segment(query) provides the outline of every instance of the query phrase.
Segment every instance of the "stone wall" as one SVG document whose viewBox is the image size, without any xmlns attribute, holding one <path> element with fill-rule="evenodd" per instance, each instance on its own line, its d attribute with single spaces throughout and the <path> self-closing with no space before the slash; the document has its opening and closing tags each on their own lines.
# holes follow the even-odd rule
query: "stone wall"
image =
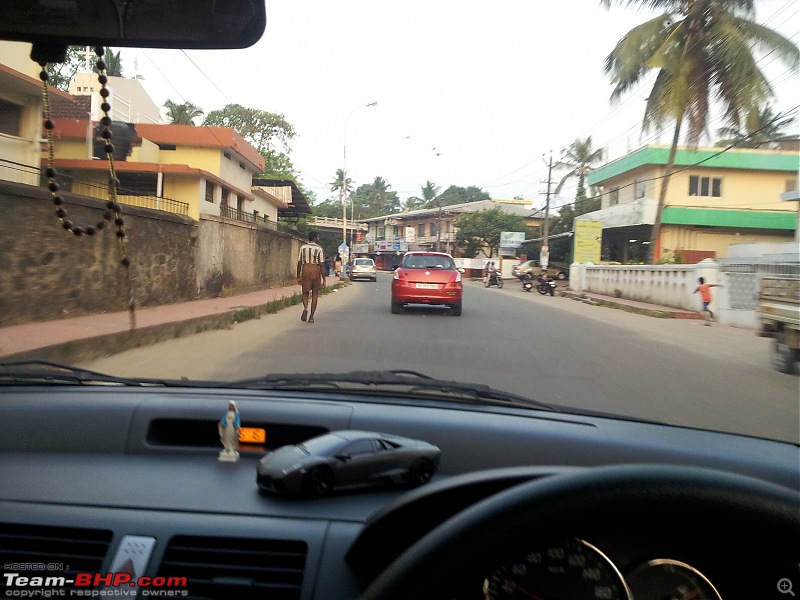
<svg viewBox="0 0 800 600">
<path fill-rule="evenodd" d="M 126 310 L 129 296 L 127 272 L 120 264 L 121 255 L 114 228 L 108 227 L 94 236 L 75 236 L 63 229 L 56 215 L 49 192 L 43 188 L 0 181 L 0 326 Z M 130 274 L 136 306 L 140 308 L 280 285 L 294 279 L 294 261 L 300 241 L 290 235 L 218 217 L 198 222 L 191 218 L 153 210 L 123 205 L 128 249 L 131 260 Z M 96 224 L 105 212 L 105 202 L 64 192 L 65 206 L 70 220 L 77 224 Z"/>
<path fill-rule="evenodd" d="M 252 288 L 261 289 L 282 285 L 295 277 L 296 258 L 301 242 L 289 234 L 279 232 L 253 224 L 211 215 L 203 215 L 199 223 L 199 241 L 197 253 L 197 277 L 199 293 L 204 296 L 212 297 Z"/>
</svg>

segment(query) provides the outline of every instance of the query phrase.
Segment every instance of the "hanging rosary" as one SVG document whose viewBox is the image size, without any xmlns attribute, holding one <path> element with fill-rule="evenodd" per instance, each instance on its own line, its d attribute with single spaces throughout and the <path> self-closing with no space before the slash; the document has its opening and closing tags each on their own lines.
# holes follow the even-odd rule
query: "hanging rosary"
<svg viewBox="0 0 800 600">
<path fill-rule="evenodd" d="M 107 222 L 114 222 L 121 256 L 120 263 L 125 270 L 129 296 L 128 303 L 131 330 L 135 328 L 135 301 L 130 270 L 131 261 L 127 252 L 125 224 L 117 194 L 119 182 L 116 176 L 114 163 L 110 112 L 111 108 L 108 100 L 110 93 L 107 87 L 108 80 L 105 63 L 103 57 L 105 51 L 103 47 L 99 46 L 94 49 L 97 56 L 96 67 L 101 88 L 99 93 L 102 99 L 101 109 L 103 113 L 100 123 L 102 127 L 101 137 L 104 141 L 104 150 L 109 161 L 108 198 L 103 218 L 94 225 L 85 226 L 75 225 L 68 217 L 57 179 L 57 173 L 54 167 L 54 147 L 53 132 L 55 124 L 51 117 L 51 110 L 47 83 L 50 77 L 46 70 L 46 62 L 39 63 L 42 68 L 40 78 L 43 83 L 43 99 L 44 127 L 46 132 L 48 151 L 47 167 L 45 173 L 48 180 L 48 188 L 51 192 L 52 200 L 56 207 L 56 214 L 64 229 L 78 236 L 93 236 L 96 232 L 105 228 Z"/>
</svg>

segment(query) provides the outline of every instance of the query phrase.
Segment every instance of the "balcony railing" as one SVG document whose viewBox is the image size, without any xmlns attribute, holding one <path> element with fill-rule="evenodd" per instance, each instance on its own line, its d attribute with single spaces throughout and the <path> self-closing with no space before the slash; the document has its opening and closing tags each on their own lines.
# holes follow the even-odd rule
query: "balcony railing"
<svg viewBox="0 0 800 600">
<path fill-rule="evenodd" d="M 189 204 L 185 202 L 170 198 L 164 197 L 133 195 L 118 195 L 117 199 L 120 203 L 134 206 L 164 211 L 179 215 L 188 216 L 189 212 Z"/>
<path fill-rule="evenodd" d="M 259 219 L 255 214 L 242 211 L 234 207 L 227 205 L 220 205 L 220 216 L 248 223 L 252 223 L 261 226 L 276 230 L 278 225 L 273 221 L 268 220 L 265 215 Z"/>
</svg>

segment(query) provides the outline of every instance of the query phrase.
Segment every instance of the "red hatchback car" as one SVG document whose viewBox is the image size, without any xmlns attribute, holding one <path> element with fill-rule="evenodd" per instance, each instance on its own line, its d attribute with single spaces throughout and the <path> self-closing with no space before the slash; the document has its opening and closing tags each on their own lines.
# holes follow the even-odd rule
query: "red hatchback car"
<svg viewBox="0 0 800 600">
<path fill-rule="evenodd" d="M 457 268 L 451 255 L 439 252 L 412 251 L 405 254 L 401 264 L 395 271 L 392 283 L 391 313 L 397 314 L 405 304 L 445 305 L 451 308 L 454 316 L 460 316 L 462 312 L 462 269 Z"/>
</svg>

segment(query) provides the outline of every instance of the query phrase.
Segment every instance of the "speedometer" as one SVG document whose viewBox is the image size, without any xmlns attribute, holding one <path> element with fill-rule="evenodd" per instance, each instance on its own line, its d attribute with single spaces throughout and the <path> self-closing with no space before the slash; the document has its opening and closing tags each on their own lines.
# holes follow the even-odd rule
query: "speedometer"
<svg viewBox="0 0 800 600">
<path fill-rule="evenodd" d="M 562 598 L 596 600 L 631 600 L 631 594 L 618 569 L 599 549 L 584 540 L 572 538 L 561 542 L 531 549 L 513 561 L 495 568 L 484 582 L 483 590 L 486 600 L 496 600 L 512 598 L 531 600 L 548 600 L 552 598 Z"/>
</svg>

